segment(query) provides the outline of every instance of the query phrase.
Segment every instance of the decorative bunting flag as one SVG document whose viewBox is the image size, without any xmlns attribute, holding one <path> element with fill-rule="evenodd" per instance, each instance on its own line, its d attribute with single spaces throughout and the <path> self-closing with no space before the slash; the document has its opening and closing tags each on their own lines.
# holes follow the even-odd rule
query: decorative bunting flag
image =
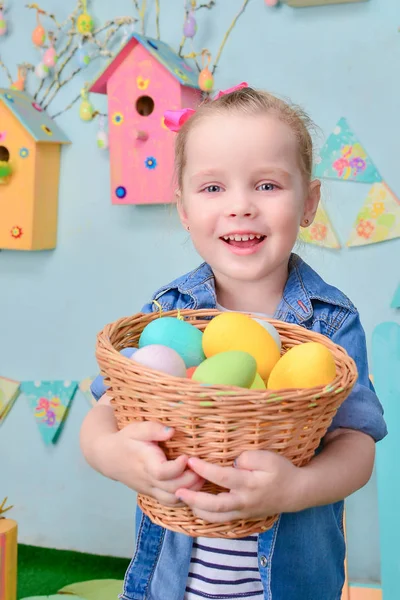
<svg viewBox="0 0 400 600">
<path fill-rule="evenodd" d="M 393 308 L 400 308 L 400 283 L 399 285 L 392 301 L 391 306 Z"/>
<path fill-rule="evenodd" d="M 326 211 L 321 203 L 320 203 L 313 223 L 307 228 L 302 228 L 299 236 L 300 240 L 306 243 L 313 244 L 333 249 L 338 249 L 342 247 L 337 237 L 332 224 Z"/>
<path fill-rule="evenodd" d="M 85 397 L 89 403 L 93 406 L 97 404 L 91 392 L 90 387 L 94 379 L 94 377 L 87 377 L 79 383 L 79 389 L 81 392 Z"/>
<path fill-rule="evenodd" d="M 37 382 L 29 381 L 21 383 L 21 391 L 26 395 L 38 425 L 41 434 L 45 443 L 48 445 L 55 442 L 60 431 L 69 406 L 77 388 L 78 383 L 69 381 L 51 381 Z"/>
<path fill-rule="evenodd" d="M 20 384 L 19 382 L 6 378 L 0 377 L 0 422 L 4 419 L 10 410 L 14 403 L 18 395 Z"/>
<path fill-rule="evenodd" d="M 384 182 L 374 184 L 369 191 L 368 195 L 363 206 L 358 215 L 350 235 L 347 245 L 351 247 L 377 243 L 388 240 L 400 237 L 400 202 Z"/>
<path fill-rule="evenodd" d="M 334 130 L 325 143 L 316 161 L 315 176 L 318 177 L 360 182 L 365 183 L 375 183 L 383 180 L 367 153 L 350 128 L 345 118 L 341 118 Z"/>
</svg>

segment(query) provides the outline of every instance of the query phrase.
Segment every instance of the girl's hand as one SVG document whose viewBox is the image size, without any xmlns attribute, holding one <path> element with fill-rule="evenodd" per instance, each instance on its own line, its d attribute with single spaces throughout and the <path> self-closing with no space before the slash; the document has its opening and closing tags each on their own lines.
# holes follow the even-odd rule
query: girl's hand
<svg viewBox="0 0 400 600">
<path fill-rule="evenodd" d="M 236 462 L 236 467 L 221 467 L 196 458 L 190 458 L 188 464 L 192 470 L 204 479 L 215 483 L 229 490 L 217 495 L 181 488 L 176 491 L 176 496 L 191 508 L 196 516 L 206 521 L 216 523 L 242 519 L 258 519 L 284 512 L 293 512 L 301 509 L 301 500 L 304 483 L 302 469 L 294 466 L 289 460 L 275 453 L 267 451 L 246 451 L 239 456 Z"/>
<path fill-rule="evenodd" d="M 179 504 L 176 494 L 177 489 L 190 489 L 194 491 L 201 489 L 204 482 L 202 478 L 187 467 L 188 456 L 183 455 L 172 461 L 168 461 L 164 453 L 157 443 L 169 439 L 174 435 L 174 430 L 155 422 L 138 422 L 129 425 L 119 431 L 106 434 L 97 438 L 96 443 L 97 463 L 100 467 L 100 471 L 105 475 L 124 484 L 137 492 L 150 496 L 158 500 L 162 505 L 173 506 Z"/>
</svg>

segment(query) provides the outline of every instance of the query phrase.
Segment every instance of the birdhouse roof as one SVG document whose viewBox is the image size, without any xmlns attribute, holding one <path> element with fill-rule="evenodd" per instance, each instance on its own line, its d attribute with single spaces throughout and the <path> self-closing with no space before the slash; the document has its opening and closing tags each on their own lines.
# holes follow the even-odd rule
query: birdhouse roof
<svg viewBox="0 0 400 600">
<path fill-rule="evenodd" d="M 0 99 L 11 112 L 18 120 L 29 134 L 33 137 L 36 142 L 40 142 L 66 144 L 70 143 L 70 141 L 51 117 L 35 102 L 33 97 L 26 93 L 10 89 L 0 88 Z"/>
<path fill-rule="evenodd" d="M 110 77 L 135 47 L 140 43 L 160 64 L 164 66 L 179 83 L 184 86 L 199 89 L 198 84 L 198 73 L 193 70 L 191 66 L 165 43 L 161 41 L 134 33 L 131 36 L 115 57 L 114 56 L 102 72 L 91 85 L 89 91 L 106 94 L 107 92 L 107 82 Z"/>
</svg>

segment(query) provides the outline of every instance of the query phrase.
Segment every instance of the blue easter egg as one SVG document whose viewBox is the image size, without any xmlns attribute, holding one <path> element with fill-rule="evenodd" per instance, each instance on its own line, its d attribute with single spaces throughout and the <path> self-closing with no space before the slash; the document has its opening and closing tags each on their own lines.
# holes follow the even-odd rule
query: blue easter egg
<svg viewBox="0 0 400 600">
<path fill-rule="evenodd" d="M 97 401 L 105 394 L 108 388 L 104 385 L 104 378 L 102 375 L 98 375 L 93 381 L 90 387 L 91 392 L 94 397 Z M 121 350 L 119 353 L 128 358 L 132 358 L 133 354 L 137 352 L 137 348 L 128 347 Z"/>
<path fill-rule="evenodd" d="M 162 345 L 171 348 L 177 352 L 183 359 L 187 368 L 199 365 L 205 358 L 202 346 L 202 332 L 188 322 L 172 317 L 161 317 L 150 322 L 144 329 L 140 337 L 139 344 L 139 349 L 151 344 Z"/>
</svg>

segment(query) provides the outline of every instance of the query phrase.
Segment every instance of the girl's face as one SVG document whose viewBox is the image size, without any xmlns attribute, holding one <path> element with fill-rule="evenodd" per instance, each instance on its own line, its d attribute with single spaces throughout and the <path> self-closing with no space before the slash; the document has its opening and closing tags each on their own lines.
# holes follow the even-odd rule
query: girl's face
<svg viewBox="0 0 400 600">
<path fill-rule="evenodd" d="M 206 117 L 193 127 L 188 136 L 186 147 L 186 164 L 183 175 L 183 186 L 177 203 L 182 224 L 188 228 L 195 247 L 204 260 L 209 263 L 215 274 L 229 279 L 254 282 L 263 279 L 281 267 L 285 267 L 296 240 L 300 224 L 307 218 L 311 223 L 318 205 L 320 186 L 318 180 L 306 185 L 300 169 L 297 142 L 290 127 L 272 115 L 247 115 L 231 112 Z"/>
</svg>

